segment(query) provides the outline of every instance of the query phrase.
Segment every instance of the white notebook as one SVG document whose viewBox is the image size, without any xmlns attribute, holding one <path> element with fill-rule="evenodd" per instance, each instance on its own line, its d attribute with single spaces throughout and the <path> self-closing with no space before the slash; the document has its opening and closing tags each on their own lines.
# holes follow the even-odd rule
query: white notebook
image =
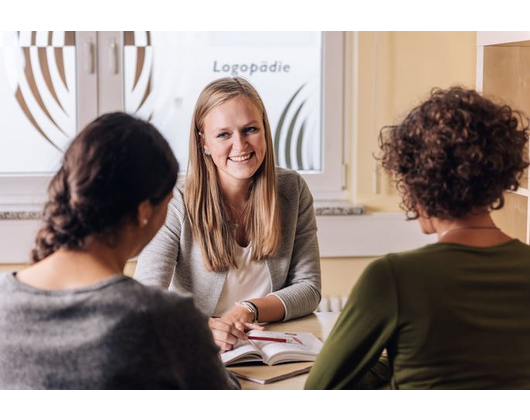
<svg viewBox="0 0 530 420">
<path fill-rule="evenodd" d="M 304 361 L 314 361 L 322 348 L 323 343 L 311 333 L 302 333 L 267 331 L 255 331 L 253 330 L 248 332 L 249 337 L 265 338 L 269 340 L 250 339 L 248 340 L 239 340 L 235 347 L 231 350 L 220 355 L 224 365 L 232 365 L 250 362 L 262 362 L 268 365 L 273 365 L 281 363 Z"/>
</svg>

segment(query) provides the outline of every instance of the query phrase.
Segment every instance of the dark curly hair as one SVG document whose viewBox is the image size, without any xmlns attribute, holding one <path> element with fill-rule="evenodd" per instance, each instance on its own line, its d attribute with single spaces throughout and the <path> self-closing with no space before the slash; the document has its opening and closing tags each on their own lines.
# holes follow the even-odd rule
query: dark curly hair
<svg viewBox="0 0 530 420">
<path fill-rule="evenodd" d="M 48 188 L 49 199 L 44 208 L 43 217 L 44 224 L 37 235 L 35 246 L 31 254 L 32 261 L 36 263 L 59 249 L 82 250 L 88 237 L 98 237 L 112 244 L 124 223 L 132 221 L 137 217 L 138 204 L 148 199 L 154 205 L 159 203 L 170 193 L 176 182 L 178 171 L 178 164 L 167 141 L 151 124 L 124 113 L 118 112 L 104 115 L 96 119 L 77 135 L 66 151 L 63 160 L 62 166 L 53 178 Z"/>
<path fill-rule="evenodd" d="M 400 125 L 385 126 L 379 134 L 380 158 L 383 168 L 393 175 L 398 191 L 402 196 L 401 206 L 407 213 L 408 219 L 418 219 L 420 207 L 424 216 L 445 219 L 457 219 L 484 207 L 492 210 L 502 208 L 504 204 L 503 191 L 517 189 L 523 171 L 529 164 L 525 151 L 529 132 L 528 118 L 506 105 L 498 105 L 474 91 L 458 87 L 445 90 L 434 88 L 429 99 L 412 110 Z"/>
</svg>

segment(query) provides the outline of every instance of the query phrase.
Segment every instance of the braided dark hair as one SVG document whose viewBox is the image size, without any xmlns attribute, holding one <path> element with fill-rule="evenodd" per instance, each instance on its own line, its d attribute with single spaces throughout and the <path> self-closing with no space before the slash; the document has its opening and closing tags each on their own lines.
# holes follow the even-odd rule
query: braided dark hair
<svg viewBox="0 0 530 420">
<path fill-rule="evenodd" d="M 39 261 L 61 248 L 72 250 L 82 250 L 88 237 L 96 236 L 112 244 L 123 224 L 136 219 L 138 205 L 147 199 L 154 205 L 158 204 L 170 193 L 176 182 L 178 171 L 178 164 L 167 141 L 151 124 L 121 112 L 103 115 L 95 120 L 77 135 L 65 153 L 62 166 L 52 180 L 48 188 L 49 199 L 44 208 L 43 218 L 44 224 L 38 233 L 31 257 L 34 262 Z"/>
</svg>

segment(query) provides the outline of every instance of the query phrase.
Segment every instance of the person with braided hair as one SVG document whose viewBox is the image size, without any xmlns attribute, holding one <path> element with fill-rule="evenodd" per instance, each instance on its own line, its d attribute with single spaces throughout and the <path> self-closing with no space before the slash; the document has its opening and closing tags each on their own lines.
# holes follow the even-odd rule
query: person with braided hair
<svg viewBox="0 0 530 420">
<path fill-rule="evenodd" d="M 178 174 L 178 164 L 166 140 L 151 124 L 123 113 L 112 113 L 99 117 L 78 134 L 65 153 L 62 165 L 49 185 L 49 199 L 44 209 L 44 222 L 31 255 L 34 265 L 17 273 L 0 274 L 0 389 L 229 389 L 239 387 L 222 366 L 206 317 L 194 306 L 191 299 L 145 286 L 122 273 L 127 260 L 139 254 L 163 224 Z"/>
</svg>

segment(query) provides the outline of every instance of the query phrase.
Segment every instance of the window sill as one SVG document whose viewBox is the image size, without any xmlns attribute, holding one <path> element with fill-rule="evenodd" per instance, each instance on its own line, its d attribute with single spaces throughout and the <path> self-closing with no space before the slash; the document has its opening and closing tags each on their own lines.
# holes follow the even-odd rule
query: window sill
<svg viewBox="0 0 530 420">
<path fill-rule="evenodd" d="M 392 252 L 397 252 L 420 247 L 433 242 L 436 237 L 422 234 L 417 221 L 407 221 L 402 213 L 366 213 L 364 206 L 352 205 L 346 202 L 315 202 L 315 210 L 317 217 L 318 235 L 321 257 L 327 258 L 336 257 L 376 257 Z M 27 263 L 29 253 L 40 224 L 41 212 L 33 210 L 20 210 L 0 211 L 0 263 Z"/>
<path fill-rule="evenodd" d="M 361 215 L 365 214 L 365 207 L 362 205 L 353 205 L 348 202 L 340 201 L 321 201 L 315 200 L 314 204 L 316 216 L 348 216 Z"/>
<path fill-rule="evenodd" d="M 361 215 L 365 214 L 365 207 L 361 205 L 352 205 L 346 202 L 321 201 L 323 202 L 315 202 L 315 212 L 317 216 L 344 216 Z M 42 212 L 34 210 L 10 210 L 4 211 L 0 210 L 0 220 L 41 220 Z"/>
<path fill-rule="evenodd" d="M 37 211 L 27 210 L 29 211 L 0 211 L 0 221 L 3 220 L 40 220 L 43 212 Z"/>
</svg>

